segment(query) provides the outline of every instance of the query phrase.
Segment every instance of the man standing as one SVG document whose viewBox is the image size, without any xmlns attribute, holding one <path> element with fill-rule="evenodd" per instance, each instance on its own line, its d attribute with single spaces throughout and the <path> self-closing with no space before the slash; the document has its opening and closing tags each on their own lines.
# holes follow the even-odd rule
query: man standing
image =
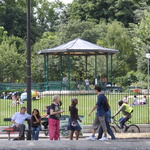
<svg viewBox="0 0 150 150">
<path fill-rule="evenodd" d="M 98 99 L 96 104 L 93 108 L 88 115 L 90 116 L 92 112 L 96 109 L 97 109 L 96 116 L 94 121 L 92 125 L 93 129 L 93 131 L 92 136 L 85 138 L 88 140 L 95 140 L 95 135 L 96 131 L 101 124 L 104 133 L 104 137 L 103 137 L 100 139 L 101 141 L 108 140 L 107 135 L 107 129 L 105 121 L 105 114 L 108 110 L 109 107 L 107 105 L 106 99 L 104 95 L 102 94 L 101 93 L 101 88 L 100 86 L 96 86 L 95 89 L 96 94 L 98 95 Z"/>
<path fill-rule="evenodd" d="M 62 83 L 63 89 L 64 90 L 68 89 L 67 88 L 68 80 L 67 76 L 64 76 L 63 79 Z"/>
<path fill-rule="evenodd" d="M 13 126 L 14 130 L 18 130 L 19 132 L 19 137 L 14 139 L 15 140 L 24 140 L 25 139 L 24 134 L 25 129 L 25 125 L 23 124 L 26 119 L 31 119 L 31 117 L 28 113 L 24 113 L 26 112 L 26 107 L 22 107 L 20 111 L 21 112 L 17 112 L 12 116 L 11 120 L 12 119 Z"/>
<path fill-rule="evenodd" d="M 89 81 L 86 77 L 85 82 L 85 90 L 89 90 Z"/>
</svg>

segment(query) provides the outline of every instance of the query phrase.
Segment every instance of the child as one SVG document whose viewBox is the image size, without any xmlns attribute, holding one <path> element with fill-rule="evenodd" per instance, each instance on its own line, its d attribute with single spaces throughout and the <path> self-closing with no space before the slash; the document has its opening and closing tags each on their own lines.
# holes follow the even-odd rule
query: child
<svg viewBox="0 0 150 150">
<path fill-rule="evenodd" d="M 38 109 L 34 109 L 32 113 L 31 122 L 31 127 L 32 139 L 34 140 L 38 140 L 39 134 L 40 129 L 41 131 L 41 117 L 39 113 L 39 110 Z"/>
<path fill-rule="evenodd" d="M 58 95 L 54 95 L 53 98 L 53 103 L 51 104 L 50 111 L 50 116 L 48 124 L 49 122 L 49 134 L 50 140 L 58 140 L 59 138 L 60 133 L 59 132 L 60 124 L 60 120 L 59 120 L 61 116 L 61 113 L 65 112 L 63 111 L 65 110 L 60 110 L 60 105 L 59 107 L 60 99 Z"/>
<path fill-rule="evenodd" d="M 70 140 L 73 140 L 73 135 L 75 130 L 76 132 L 76 140 L 78 140 L 79 136 L 79 135 L 81 128 L 77 120 L 80 120 L 78 121 L 82 122 L 82 119 L 81 121 L 78 115 L 78 108 L 77 110 L 76 106 L 78 103 L 78 99 L 76 98 L 72 98 L 71 101 L 72 103 L 70 107 L 69 105 L 70 116 L 68 124 L 68 130 L 71 130 L 70 135 Z"/>
</svg>

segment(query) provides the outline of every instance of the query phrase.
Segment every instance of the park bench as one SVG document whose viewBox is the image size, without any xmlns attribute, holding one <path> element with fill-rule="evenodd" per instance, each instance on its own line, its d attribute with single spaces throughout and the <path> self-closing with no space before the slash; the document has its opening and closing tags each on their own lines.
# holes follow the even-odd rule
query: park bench
<svg viewBox="0 0 150 150">
<path fill-rule="evenodd" d="M 10 124 L 11 122 L 11 118 L 4 118 L 5 123 L 6 122 L 10 122 L 8 128 L 2 130 L 2 132 L 6 132 L 4 133 L 8 134 L 8 142 L 10 139 L 10 134 L 17 132 L 20 132 L 17 130 L 13 130 L 15 129 L 11 128 Z M 25 128 L 25 132 L 28 132 L 30 130 L 26 130 Z M 28 122 L 29 120 L 28 119 L 24 120 Z M 26 135 L 27 135 L 27 134 L 26 133 Z"/>
<path fill-rule="evenodd" d="M 9 128 L 11 127 L 10 124 L 11 123 L 12 125 L 11 120 L 11 118 L 4 118 L 5 123 L 6 122 L 10 122 L 8 128 L 2 130 L 2 132 L 6 132 L 4 133 L 8 134 L 8 141 L 10 141 L 10 134 L 14 133 L 15 132 L 20 132 L 17 130 L 12 129 L 14 128 Z M 28 140 L 30 140 L 30 137 L 28 137 L 28 133 L 31 131 L 27 129 L 25 129 L 25 133 L 27 141 Z M 46 129 L 42 129 L 39 131 L 43 131 L 46 137 L 48 134 L 48 128 Z M 60 128 L 60 131 L 66 131 L 67 129 L 65 126 L 64 128 Z M 27 121 L 28 127 L 30 124 L 30 120 L 28 119 L 24 120 Z M 47 119 L 49 118 L 43 118 L 40 120 L 45 121 L 49 120 Z M 63 118 L 59 119 L 61 120 L 62 119 L 63 121 Z"/>
</svg>

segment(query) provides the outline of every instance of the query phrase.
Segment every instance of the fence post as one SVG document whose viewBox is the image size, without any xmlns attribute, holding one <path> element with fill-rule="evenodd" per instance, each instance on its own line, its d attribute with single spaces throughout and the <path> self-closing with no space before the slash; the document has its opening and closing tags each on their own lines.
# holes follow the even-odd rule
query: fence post
<svg viewBox="0 0 150 150">
<path fill-rule="evenodd" d="M 70 53 L 68 53 L 68 90 L 70 90 L 70 64 L 71 66 L 70 62 L 71 64 L 70 59 Z"/>
<path fill-rule="evenodd" d="M 97 79 L 97 53 L 95 51 L 95 85 L 97 85 L 98 84 Z"/>
</svg>

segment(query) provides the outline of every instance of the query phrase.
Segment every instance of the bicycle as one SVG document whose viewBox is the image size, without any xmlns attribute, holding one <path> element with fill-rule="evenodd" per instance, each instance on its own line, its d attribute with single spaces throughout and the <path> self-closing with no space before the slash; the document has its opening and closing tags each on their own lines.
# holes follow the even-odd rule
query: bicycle
<svg viewBox="0 0 150 150">
<path fill-rule="evenodd" d="M 127 121 L 127 123 L 126 121 L 123 128 L 123 132 L 126 133 L 140 133 L 140 129 L 137 125 L 133 124 L 131 124 L 131 121 Z M 111 129 L 112 129 L 113 133 L 117 133 L 121 132 L 121 128 L 119 124 L 119 121 L 114 118 L 112 118 L 113 122 L 112 120 L 113 124 L 110 125 Z M 114 123 L 115 125 L 116 126 L 113 125 Z"/>
</svg>

